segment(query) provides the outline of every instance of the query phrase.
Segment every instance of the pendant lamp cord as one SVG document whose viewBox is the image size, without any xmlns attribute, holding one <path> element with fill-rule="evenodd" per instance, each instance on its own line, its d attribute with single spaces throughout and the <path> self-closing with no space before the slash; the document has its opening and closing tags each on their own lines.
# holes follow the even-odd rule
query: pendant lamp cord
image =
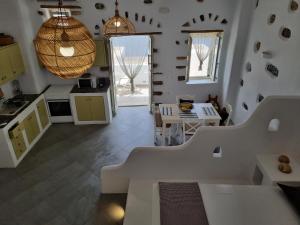
<svg viewBox="0 0 300 225">
<path fill-rule="evenodd" d="M 116 0 L 115 3 L 115 16 L 119 16 L 119 12 L 118 7 L 119 5 L 118 0 Z"/>
</svg>

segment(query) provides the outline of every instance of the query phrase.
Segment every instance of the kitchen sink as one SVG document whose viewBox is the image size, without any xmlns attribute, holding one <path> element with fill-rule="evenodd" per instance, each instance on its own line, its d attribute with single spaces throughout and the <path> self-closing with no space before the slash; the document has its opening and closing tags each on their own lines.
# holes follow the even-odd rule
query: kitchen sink
<svg viewBox="0 0 300 225">
<path fill-rule="evenodd" d="M 29 101 L 13 101 L 9 102 L 4 102 L 4 103 L 0 105 L 0 116 L 13 116 L 20 112 L 23 109 L 29 104 Z"/>
</svg>

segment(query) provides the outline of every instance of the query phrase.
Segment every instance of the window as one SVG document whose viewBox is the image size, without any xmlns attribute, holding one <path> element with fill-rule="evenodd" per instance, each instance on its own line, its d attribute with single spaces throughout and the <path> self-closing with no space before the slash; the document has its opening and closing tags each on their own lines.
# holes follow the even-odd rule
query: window
<svg viewBox="0 0 300 225">
<path fill-rule="evenodd" d="M 41 9 L 42 12 L 43 10 L 43 21 L 45 21 L 51 18 L 52 17 L 57 17 L 61 15 L 62 14 L 64 16 L 69 17 L 71 16 L 71 12 L 70 9 L 62 9 L 61 13 L 58 8 L 50 8 L 48 9 Z"/>
<path fill-rule="evenodd" d="M 187 73 L 187 83 L 193 83 L 196 81 L 204 82 L 202 81 L 212 82 L 217 80 L 218 67 L 219 63 L 220 51 L 221 49 L 223 32 L 203 32 L 199 33 L 190 33 L 190 50 L 189 65 Z"/>
</svg>

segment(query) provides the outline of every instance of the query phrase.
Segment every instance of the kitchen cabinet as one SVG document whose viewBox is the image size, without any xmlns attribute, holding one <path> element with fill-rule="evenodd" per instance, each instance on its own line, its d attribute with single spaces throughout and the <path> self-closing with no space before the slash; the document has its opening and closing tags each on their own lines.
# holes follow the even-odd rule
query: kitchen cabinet
<svg viewBox="0 0 300 225">
<path fill-rule="evenodd" d="M 105 67 L 109 66 L 108 65 L 107 58 L 107 54 L 105 40 L 95 40 L 96 48 L 96 56 L 94 64 L 94 66 Z"/>
<path fill-rule="evenodd" d="M 44 129 L 49 123 L 49 118 L 44 99 L 40 100 L 37 104 L 37 109 L 39 116 L 42 128 Z"/>
<path fill-rule="evenodd" d="M 22 125 L 18 125 L 9 132 L 9 134 L 14 151 L 17 159 L 19 159 L 26 150 L 26 146 L 24 137 L 22 133 Z"/>
<path fill-rule="evenodd" d="M 78 119 L 80 121 L 104 121 L 106 120 L 104 100 L 102 96 L 75 96 L 75 102 Z"/>
<path fill-rule="evenodd" d="M 13 73 L 10 64 L 10 60 L 8 56 L 8 49 L 6 48 L 0 50 L 0 85 L 5 83 L 12 79 L 12 75 Z"/>
<path fill-rule="evenodd" d="M 35 111 L 33 111 L 24 119 L 23 123 L 28 141 L 30 145 L 40 133 L 39 125 L 38 124 L 37 117 Z"/>
<path fill-rule="evenodd" d="M 107 124 L 111 123 L 112 119 L 111 100 L 110 93 L 110 89 L 108 85 L 103 88 L 93 88 L 87 89 L 73 88 L 70 94 L 70 99 L 71 107 L 75 125 L 99 124 Z"/>
<path fill-rule="evenodd" d="M 8 54 L 10 62 L 10 65 L 12 69 L 13 77 L 15 78 L 20 75 L 24 73 L 25 71 L 25 69 L 22 56 L 21 53 L 21 51 L 18 44 L 12 44 L 12 45 L 8 47 Z"/>
<path fill-rule="evenodd" d="M 45 105 L 45 98 L 43 94 L 39 95 L 23 95 L 22 99 L 29 102 L 29 104 L 13 118 L 7 121 L 7 125 L 0 127 L 0 168 L 14 168 L 18 166 L 18 165 L 30 151 L 51 125 L 50 119 L 48 118 L 47 109 Z"/>
<path fill-rule="evenodd" d="M 17 43 L 10 45 L 0 48 L 0 85 L 12 80 L 16 79 L 18 76 L 24 73 L 25 69 L 20 49 Z"/>
</svg>

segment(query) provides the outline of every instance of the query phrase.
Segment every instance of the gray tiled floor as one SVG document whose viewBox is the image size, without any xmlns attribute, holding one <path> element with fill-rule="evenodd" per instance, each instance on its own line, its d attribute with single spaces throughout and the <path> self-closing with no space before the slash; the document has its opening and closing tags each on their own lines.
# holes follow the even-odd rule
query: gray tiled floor
<svg viewBox="0 0 300 225">
<path fill-rule="evenodd" d="M 0 225 L 88 225 L 97 224 L 94 219 L 98 216 L 97 205 L 101 190 L 99 177 L 101 167 L 106 165 L 119 163 L 125 160 L 133 148 L 137 146 L 153 146 L 153 118 L 146 107 L 138 107 L 136 108 L 120 108 L 118 114 L 111 125 L 105 126 L 94 125 L 88 126 L 75 126 L 71 124 L 60 124 L 51 126 L 47 132 L 16 169 L 0 169 Z"/>
</svg>

